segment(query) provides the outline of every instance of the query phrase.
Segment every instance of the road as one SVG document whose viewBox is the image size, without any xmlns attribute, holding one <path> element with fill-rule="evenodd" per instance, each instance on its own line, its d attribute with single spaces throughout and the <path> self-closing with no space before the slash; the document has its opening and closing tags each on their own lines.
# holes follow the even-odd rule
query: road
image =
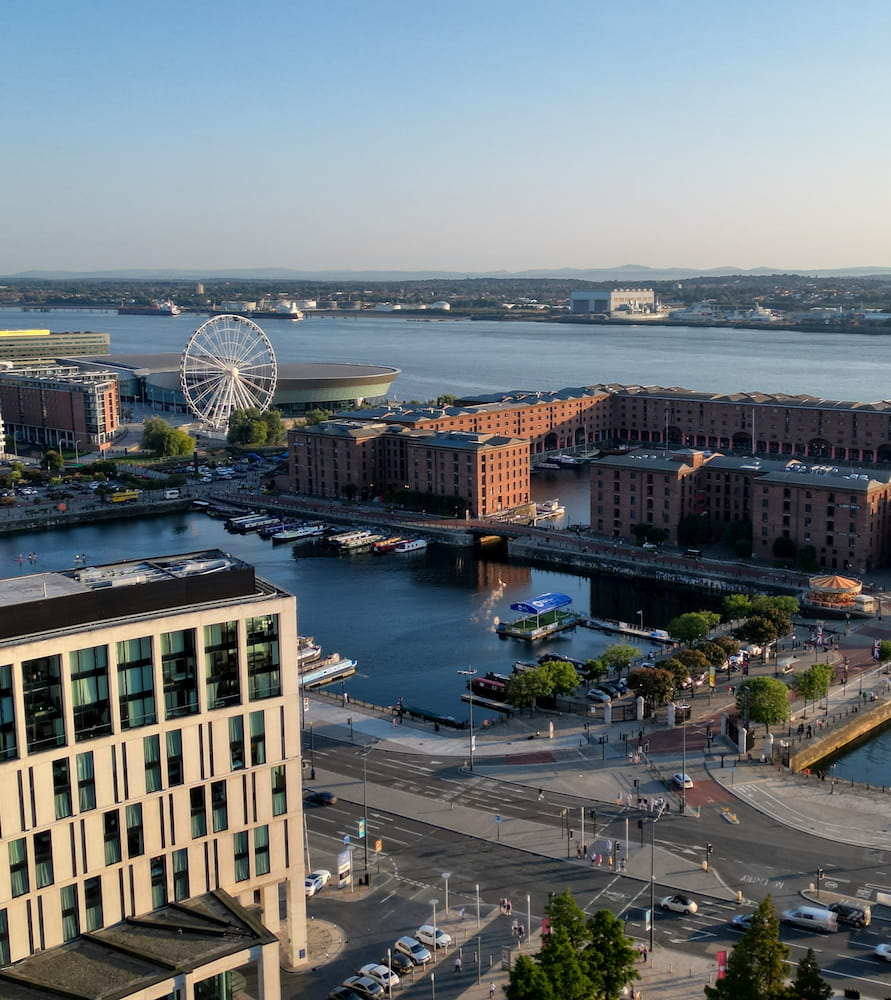
<svg viewBox="0 0 891 1000">
<path fill-rule="evenodd" d="M 503 897 L 513 900 L 513 918 L 537 927 L 551 892 L 569 888 L 589 913 L 604 907 L 620 915 L 629 907 L 649 906 L 651 853 L 667 852 L 698 867 L 712 843 L 711 864 L 727 888 L 722 894 L 691 891 L 700 909 L 692 916 L 656 913 L 654 935 L 657 943 L 692 955 L 732 948 L 741 934 L 729 923 L 735 913 L 748 910 L 770 892 L 778 910 L 806 902 L 801 896 L 821 866 L 827 874 L 822 886 L 853 898 L 871 896 L 875 886 L 891 889 L 891 870 L 886 852 L 846 846 L 843 850 L 823 839 L 791 830 L 740 803 L 734 806 L 739 825 L 726 823 L 717 810 L 703 810 L 701 819 L 671 814 L 637 829 L 638 812 L 610 803 L 592 803 L 548 790 L 541 801 L 535 789 L 463 773 L 448 762 L 399 753 L 370 753 L 363 762 L 367 773 L 369 858 L 375 890 L 363 900 L 349 904 L 347 891 L 332 889 L 308 901 L 309 913 L 343 925 L 350 940 L 344 953 L 318 973 L 286 978 L 286 996 L 302 999 L 318 997 L 365 962 L 379 960 L 396 938 L 433 919 L 431 899 L 437 898 L 441 923 L 445 904 L 443 873 L 448 871 L 450 920 L 464 907 L 467 935 L 476 930 L 476 886 L 483 904 L 482 916 Z M 864 930 L 845 930 L 823 937 L 784 927 L 781 932 L 796 961 L 811 946 L 824 973 L 837 987 L 856 986 L 867 996 L 891 994 L 891 970 L 871 956 L 876 943 L 891 940 L 891 908 L 873 905 L 873 926 Z M 424 822 L 421 816 L 398 815 L 378 807 L 384 789 L 396 788 L 438 803 L 459 802 L 493 818 L 488 836 L 468 836 Z M 311 866 L 332 868 L 347 835 L 358 844 L 358 822 L 363 812 L 360 794 L 357 801 L 307 809 L 307 847 Z M 598 841 L 623 841 L 628 817 L 630 855 L 625 873 L 594 867 L 576 858 L 574 846 L 581 829 L 568 841 L 565 816 L 581 818 L 581 809 L 597 811 Z M 315 755 L 319 773 L 334 773 L 362 781 L 363 761 L 358 748 L 316 738 Z M 538 822 L 545 831 L 547 855 L 500 844 L 495 815 Z M 511 944 L 511 920 L 497 916 L 482 933 L 482 960 L 499 960 L 501 945 Z M 653 893 L 657 901 L 679 888 L 657 878 Z M 445 958 L 436 981 L 436 989 L 449 997 Z M 363 870 L 364 849 L 355 851 L 357 873 Z M 645 937 L 643 926 L 630 924 L 631 935 Z M 706 777 L 697 777 L 697 788 L 708 793 Z M 384 842 L 380 857 L 372 850 L 376 838 Z M 737 890 L 744 894 L 742 906 L 732 898 Z M 585 836 L 592 838 L 589 818 Z"/>
</svg>

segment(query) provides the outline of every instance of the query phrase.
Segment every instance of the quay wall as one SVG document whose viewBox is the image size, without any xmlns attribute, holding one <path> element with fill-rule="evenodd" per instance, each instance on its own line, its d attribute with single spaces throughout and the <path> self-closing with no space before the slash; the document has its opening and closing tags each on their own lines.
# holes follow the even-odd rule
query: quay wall
<svg viewBox="0 0 891 1000">
<path fill-rule="evenodd" d="M 839 726 L 821 738 L 814 740 L 789 757 L 789 769 L 794 772 L 799 772 L 843 749 L 853 741 L 869 733 L 891 719 L 891 699 L 871 709 L 862 708 L 847 722 Z"/>
</svg>

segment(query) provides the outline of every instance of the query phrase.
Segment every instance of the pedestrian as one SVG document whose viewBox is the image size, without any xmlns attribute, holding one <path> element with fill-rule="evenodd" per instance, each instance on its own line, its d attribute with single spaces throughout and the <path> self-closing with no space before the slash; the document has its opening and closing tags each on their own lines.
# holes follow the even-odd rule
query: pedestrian
<svg viewBox="0 0 891 1000">
<path fill-rule="evenodd" d="M 638 946 L 638 961 L 643 963 L 644 959 L 645 944 L 642 941 Z"/>
<path fill-rule="evenodd" d="M 648 958 L 648 948 L 646 944 L 644 944 L 642 950 L 642 960 L 645 965 Z"/>
<path fill-rule="evenodd" d="M 461 907 L 458 912 L 459 920 L 462 922 L 465 916 L 465 908 Z"/>
<path fill-rule="evenodd" d="M 582 855 L 582 848 L 581 844 L 577 844 L 577 859 L 581 859 Z"/>
<path fill-rule="evenodd" d="M 460 975 L 462 968 L 462 961 L 460 955 L 456 956 L 454 966 L 456 975 Z"/>
<path fill-rule="evenodd" d="M 496 987 L 494 982 L 491 982 L 489 988 L 489 996 L 490 1000 L 494 1000 L 496 993 Z"/>
<path fill-rule="evenodd" d="M 582 847 L 582 857 L 587 858 L 588 854 L 588 847 L 585 843 Z"/>
<path fill-rule="evenodd" d="M 511 916 L 512 912 L 512 904 L 509 898 L 506 901 L 506 912 L 507 916 Z"/>
<path fill-rule="evenodd" d="M 539 802 L 543 801 L 544 797 L 544 792 L 542 788 L 540 788 L 538 792 L 538 800 Z"/>
<path fill-rule="evenodd" d="M 599 852 L 596 857 L 597 866 L 600 867 L 602 866 L 602 856 Z"/>
</svg>

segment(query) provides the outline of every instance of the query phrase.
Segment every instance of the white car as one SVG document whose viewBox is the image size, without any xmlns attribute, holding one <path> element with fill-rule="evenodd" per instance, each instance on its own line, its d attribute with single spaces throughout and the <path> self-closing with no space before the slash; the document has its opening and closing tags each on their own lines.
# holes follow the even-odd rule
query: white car
<svg viewBox="0 0 891 1000">
<path fill-rule="evenodd" d="M 409 936 L 400 937 L 395 943 L 394 948 L 395 951 L 407 956 L 412 961 L 414 965 L 424 965 L 431 960 L 432 956 L 430 951 L 420 942 L 414 938 Z"/>
<path fill-rule="evenodd" d="M 693 780 L 685 773 L 678 772 L 673 775 L 671 781 L 678 789 L 691 789 L 695 786 Z"/>
<path fill-rule="evenodd" d="M 386 989 L 397 987 L 400 983 L 400 977 L 393 971 L 383 964 L 370 963 L 363 966 L 357 971 L 357 975 L 369 978 L 377 982 Z"/>
<path fill-rule="evenodd" d="M 875 946 L 874 955 L 877 959 L 887 962 L 891 962 L 891 943 L 883 942 Z"/>
<path fill-rule="evenodd" d="M 598 688 L 591 688 L 586 693 L 586 698 L 602 703 L 609 703 L 612 699 L 608 693 Z"/>
<path fill-rule="evenodd" d="M 660 902 L 660 906 L 663 911 L 677 912 L 687 915 L 694 914 L 698 911 L 698 907 L 695 901 L 688 896 L 680 894 L 664 897 Z"/>
<path fill-rule="evenodd" d="M 316 870 L 305 877 L 305 891 L 307 896 L 313 896 L 320 892 L 329 881 L 331 877 L 330 871 L 324 870 Z"/>
<path fill-rule="evenodd" d="M 425 924 L 419 927 L 415 935 L 416 939 L 428 947 L 444 948 L 449 947 L 452 943 L 452 939 L 450 935 L 437 927 L 434 932 L 434 926 Z"/>
</svg>

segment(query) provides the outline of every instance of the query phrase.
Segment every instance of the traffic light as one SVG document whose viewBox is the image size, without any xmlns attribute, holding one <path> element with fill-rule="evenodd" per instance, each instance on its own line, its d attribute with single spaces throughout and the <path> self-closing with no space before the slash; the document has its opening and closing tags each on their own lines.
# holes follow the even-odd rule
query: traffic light
<svg viewBox="0 0 891 1000">
<path fill-rule="evenodd" d="M 597 832 L 597 811 L 593 807 L 590 811 L 590 817 L 592 824 L 592 836 L 596 838 Z"/>
<path fill-rule="evenodd" d="M 707 843 L 706 848 L 708 856 L 709 855 L 711 855 L 713 851 L 713 846 L 711 843 Z"/>
<path fill-rule="evenodd" d="M 572 839 L 574 838 L 574 830 L 570 829 L 569 832 L 569 838 Z"/>
<path fill-rule="evenodd" d="M 821 866 L 817 871 L 817 876 L 818 880 L 822 880 L 824 877 L 824 870 Z"/>
</svg>

